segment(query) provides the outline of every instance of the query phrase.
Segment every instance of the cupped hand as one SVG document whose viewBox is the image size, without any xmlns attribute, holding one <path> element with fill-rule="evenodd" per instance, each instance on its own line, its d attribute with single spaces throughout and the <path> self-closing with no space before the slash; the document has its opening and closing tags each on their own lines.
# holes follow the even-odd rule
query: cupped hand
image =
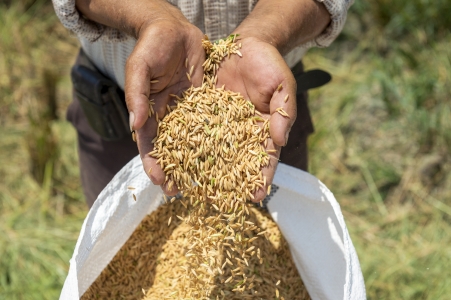
<svg viewBox="0 0 451 300">
<path fill-rule="evenodd" d="M 173 195 L 178 192 L 175 186 L 170 191 L 165 183 L 165 174 L 154 158 L 147 154 L 154 149 L 152 142 L 157 133 L 157 127 L 156 114 L 161 120 L 166 113 L 166 106 L 171 104 L 171 94 L 179 95 L 193 84 L 197 86 L 201 85 L 203 74 L 202 64 L 205 60 L 205 53 L 202 47 L 203 34 L 198 28 L 188 22 L 181 13 L 177 18 L 163 18 L 144 25 L 140 28 L 136 45 L 126 64 L 125 85 L 125 93 L 127 105 L 130 113 L 130 129 L 135 131 L 136 140 L 145 171 L 154 184 L 161 185 L 164 192 L 169 195 Z M 152 98 L 154 102 L 153 109 L 155 113 L 149 119 L 149 102 Z M 192 66 L 191 81 L 187 78 Z"/>
<path fill-rule="evenodd" d="M 222 62 L 218 71 L 218 86 L 225 85 L 226 89 L 241 93 L 245 99 L 249 100 L 254 104 L 256 109 L 262 114 L 264 118 L 269 118 L 270 122 L 270 140 L 268 138 L 267 149 L 274 149 L 278 152 L 270 153 L 271 157 L 269 166 L 263 169 L 263 174 L 267 179 L 267 185 L 271 184 L 275 173 L 280 152 L 282 146 L 286 145 L 290 130 L 296 118 L 296 82 L 290 69 L 277 49 L 270 44 L 254 37 L 244 37 L 236 42 L 242 44 L 240 51 L 243 56 L 233 55 Z M 258 202 L 266 197 L 267 187 L 256 190 L 254 202 Z M 276 110 L 281 107 L 290 117 L 285 117 Z M 279 90 L 279 85 L 283 87 Z"/>
</svg>

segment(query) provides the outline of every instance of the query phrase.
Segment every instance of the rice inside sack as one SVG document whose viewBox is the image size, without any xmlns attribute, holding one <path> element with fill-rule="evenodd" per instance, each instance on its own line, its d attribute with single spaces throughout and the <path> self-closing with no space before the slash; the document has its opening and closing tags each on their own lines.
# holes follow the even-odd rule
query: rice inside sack
<svg viewBox="0 0 451 300">
<path fill-rule="evenodd" d="M 141 299 L 145 300 L 168 299 L 183 299 L 178 294 L 184 290 L 176 279 L 181 275 L 178 266 L 186 261 L 184 254 L 187 240 L 186 235 L 191 227 L 174 216 L 186 214 L 186 210 L 177 200 L 171 204 L 164 204 L 145 218 L 88 290 L 84 294 L 81 299 L 85 300 L 98 299 Z M 211 296 L 203 299 L 276 299 L 276 288 L 279 292 L 279 299 L 291 299 L 295 300 L 310 299 L 295 266 L 287 243 L 269 214 L 261 209 L 251 208 L 250 213 L 250 220 L 256 223 L 262 230 L 266 230 L 268 239 L 259 239 L 255 245 L 261 249 L 261 255 L 264 259 L 264 263 L 250 262 L 255 276 L 255 287 L 242 293 L 225 292 L 225 296 L 221 295 L 220 290 L 228 290 L 230 286 L 218 283 L 217 288 L 213 290 Z M 167 227 L 167 221 L 171 216 L 174 220 Z M 226 268 L 226 272 L 233 270 L 231 266 Z"/>
</svg>

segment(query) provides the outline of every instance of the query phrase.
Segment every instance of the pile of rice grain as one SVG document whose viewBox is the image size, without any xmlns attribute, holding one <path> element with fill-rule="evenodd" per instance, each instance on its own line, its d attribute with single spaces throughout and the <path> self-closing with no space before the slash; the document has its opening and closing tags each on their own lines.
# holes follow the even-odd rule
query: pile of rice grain
<svg viewBox="0 0 451 300">
<path fill-rule="evenodd" d="M 254 105 L 239 94 L 216 86 L 217 78 L 216 73 L 223 58 L 235 54 L 241 56 L 239 44 L 235 43 L 236 35 L 213 43 L 206 39 L 202 42 L 208 56 L 204 64 L 204 76 L 202 86 L 189 88 L 179 97 L 175 95 L 177 106 L 168 107 L 169 113 L 161 120 L 156 116 L 159 125 L 157 135 L 153 141 L 154 149 L 149 155 L 156 158 L 166 175 L 166 182 L 169 188 L 176 187 L 183 192 L 183 200 L 177 201 L 177 213 L 169 216 L 160 226 L 183 223 L 177 227 L 176 234 L 167 243 L 171 259 L 166 266 L 162 286 L 150 283 L 148 292 L 144 286 L 148 299 L 266 299 L 272 298 L 303 299 L 305 292 L 297 294 L 289 293 L 295 286 L 288 287 L 282 283 L 286 278 L 286 272 L 271 249 L 261 247 L 270 233 L 258 225 L 251 201 L 256 190 L 263 189 L 270 191 L 270 186 L 261 170 L 278 160 L 271 155 L 276 149 L 265 149 L 269 138 L 269 120 L 264 119 L 255 109 Z M 153 100 L 149 100 L 149 116 L 153 114 Z M 285 110 L 281 107 L 276 111 L 287 118 Z M 190 80 L 192 69 L 186 61 L 186 68 L 191 70 L 187 75 Z M 149 248 L 147 252 L 159 252 L 158 249 Z M 275 226 L 274 236 L 280 235 Z M 109 294 L 110 290 L 98 290 Z"/>
<path fill-rule="evenodd" d="M 176 278 L 181 275 L 179 266 L 185 263 L 185 248 L 188 244 L 186 235 L 190 229 L 189 225 L 176 218 L 167 226 L 168 218 L 186 213 L 186 209 L 177 202 L 164 204 L 145 218 L 88 290 L 84 294 L 81 299 L 85 300 L 102 299 L 141 299 L 146 300 L 169 299 L 184 299 L 177 294 L 182 290 Z M 277 288 L 281 299 L 290 300 L 297 300 L 310 299 L 295 266 L 287 243 L 269 214 L 264 210 L 257 208 L 251 208 L 249 220 L 256 223 L 262 230 L 266 230 L 268 239 L 258 239 L 254 244 L 261 249 L 261 254 L 264 258 L 264 263 L 260 264 L 256 261 L 250 261 L 250 267 L 256 276 L 254 281 L 256 284 L 254 288 L 241 293 L 230 292 L 231 285 L 218 282 L 217 288 L 213 290 L 210 299 L 237 299 L 275 299 Z M 226 296 L 222 297 L 219 291 L 224 289 Z M 227 266 L 227 272 L 231 271 L 232 267 Z M 144 198 L 137 201 L 145 201 Z"/>
</svg>

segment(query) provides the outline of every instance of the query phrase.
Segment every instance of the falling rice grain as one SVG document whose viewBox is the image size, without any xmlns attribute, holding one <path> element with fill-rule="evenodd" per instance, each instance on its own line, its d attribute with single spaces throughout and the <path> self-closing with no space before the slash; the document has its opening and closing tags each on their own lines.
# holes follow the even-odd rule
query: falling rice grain
<svg viewBox="0 0 451 300">
<path fill-rule="evenodd" d="M 266 264 L 272 266 L 279 256 L 272 253 L 262 246 L 271 244 L 267 239 L 258 239 L 258 235 L 280 236 L 267 228 L 268 221 L 251 220 L 256 210 L 250 203 L 256 190 L 267 185 L 266 178 L 261 172 L 274 156 L 267 154 L 277 151 L 265 150 L 269 137 L 269 120 L 262 117 L 253 104 L 239 94 L 217 86 L 217 71 L 222 60 L 232 54 L 242 56 L 239 45 L 234 44 L 237 35 L 213 43 L 207 39 L 201 41 L 208 57 L 202 65 L 204 72 L 202 86 L 191 87 L 178 96 L 171 94 L 177 104 L 167 108 L 167 114 L 161 119 L 153 109 L 154 100 L 149 100 L 149 114 L 154 114 L 157 122 L 157 134 L 152 141 L 154 148 L 149 154 L 163 170 L 168 188 L 174 187 L 183 192 L 183 200 L 175 202 L 175 196 L 169 201 L 164 194 L 165 207 L 172 207 L 166 214 L 154 213 L 156 224 L 168 223 L 166 230 L 157 225 L 150 231 L 136 230 L 144 235 L 134 239 L 134 248 L 120 256 L 124 263 L 149 235 L 149 244 L 144 244 L 145 252 L 162 254 L 158 257 L 147 255 L 149 271 L 158 259 L 156 270 L 163 266 L 164 276 L 153 276 L 145 299 L 166 299 L 176 291 L 178 299 L 215 299 L 220 295 L 229 299 L 246 299 L 258 292 L 259 298 L 268 299 L 274 297 L 274 285 L 259 284 L 265 282 L 272 282 L 286 274 L 279 274 L 275 270 L 285 270 L 285 266 L 269 272 L 264 269 Z M 157 238 L 168 239 L 171 232 L 177 236 L 176 240 L 168 240 L 165 247 L 155 251 L 151 251 Z M 188 60 L 185 59 L 186 77 L 191 81 L 193 66 L 188 70 Z M 174 213 L 181 222 L 170 227 Z M 116 268 L 117 274 L 122 273 L 135 268 Z M 137 289 L 135 282 L 127 279 L 128 286 Z M 278 114 L 289 116 L 282 108 L 278 108 Z M 290 299 L 299 299 L 289 293 L 282 295 Z M 138 263 L 137 269 L 146 270 L 141 268 L 143 262 L 137 259 Z M 260 268 L 257 277 L 252 273 L 255 268 Z M 115 281 L 105 280 L 106 285 Z M 263 265 L 263 256 L 268 263 Z M 137 272 L 130 273 L 126 276 L 133 276 Z M 270 194 L 271 186 L 266 190 Z M 177 231 L 183 227 L 183 232 Z"/>
<path fill-rule="evenodd" d="M 159 299 L 185 299 L 186 288 L 190 286 L 178 270 L 179 264 L 181 272 L 187 271 L 181 266 L 185 260 L 196 256 L 192 253 L 185 257 L 184 245 L 187 241 L 186 236 L 190 225 L 184 222 L 177 224 L 171 222 L 171 226 L 161 226 L 173 214 L 180 215 L 187 211 L 184 207 L 176 204 L 161 205 L 156 211 L 144 218 L 144 219 L 110 263 L 82 297 L 82 300 L 91 300 L 98 299 L 96 295 L 118 295 L 112 298 L 121 298 L 119 295 L 129 295 L 129 298 L 148 300 Z M 215 298 L 236 300 L 243 299 L 275 299 L 275 284 L 266 284 L 278 281 L 281 277 L 286 278 L 276 287 L 280 287 L 279 294 L 280 299 L 291 299 L 296 300 L 309 299 L 292 259 L 288 245 L 282 238 L 280 246 L 264 239 L 257 239 L 255 245 L 259 247 L 261 256 L 265 258 L 265 264 L 259 265 L 258 257 L 247 258 L 250 266 L 256 273 L 251 275 L 246 272 L 246 265 L 242 270 L 238 269 L 231 281 L 226 284 L 225 280 L 232 276 L 231 272 L 240 266 L 226 266 L 214 271 L 218 280 L 215 291 L 210 294 L 210 300 Z M 256 224 L 264 224 L 264 228 L 270 236 L 280 236 L 280 232 L 269 214 L 253 207 L 251 211 L 251 221 Z M 231 285 L 239 288 L 246 287 L 242 292 L 238 291 L 231 293 Z M 135 270 L 137 260 L 140 265 L 139 272 L 132 272 L 127 270 Z M 212 210 L 211 215 L 213 221 L 217 213 Z M 274 269 L 268 273 L 267 265 Z M 233 253 L 229 246 L 225 245 L 229 252 Z M 142 292 L 143 287 L 146 292 L 144 298 Z M 243 270 L 246 277 L 239 275 Z M 228 292 L 228 297 L 223 296 L 224 292 Z"/>
</svg>

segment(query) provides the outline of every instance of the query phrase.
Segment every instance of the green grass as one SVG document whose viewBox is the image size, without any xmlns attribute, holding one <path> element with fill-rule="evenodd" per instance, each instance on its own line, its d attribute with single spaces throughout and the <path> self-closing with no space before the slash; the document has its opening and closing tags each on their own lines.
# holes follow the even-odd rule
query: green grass
<svg viewBox="0 0 451 300">
<path fill-rule="evenodd" d="M 375 41 L 375 48 L 367 40 L 348 49 L 347 53 L 338 58 L 334 55 L 350 45 L 350 41 L 340 42 L 332 49 L 312 51 L 306 60 L 307 67 L 322 67 L 331 71 L 335 77 L 331 85 L 310 94 L 310 101 L 316 132 L 310 139 L 311 163 L 311 172 L 321 179 L 335 194 L 341 205 L 362 265 L 369 299 L 447 299 L 451 293 L 451 233 L 451 158 L 449 149 L 451 145 L 451 103 L 450 99 L 451 75 L 451 44 L 448 38 L 428 43 L 423 48 L 418 46 L 419 41 L 412 45 L 413 36 L 407 41 L 392 42 L 392 50 L 382 54 Z"/>
<path fill-rule="evenodd" d="M 71 89 L 68 74 L 70 65 L 75 57 L 77 43 L 58 22 L 51 7 L 43 1 L 33 2 L 17 1 L 10 7 L 0 4 L 0 147 L 0 257 L 0 299 L 54 299 L 58 297 L 68 271 L 69 263 L 80 228 L 87 211 L 80 188 L 75 140 L 76 135 L 72 127 L 62 119 L 70 99 Z M 56 98 L 58 110 L 50 109 Z M 55 120 L 55 113 L 60 116 Z"/>
<path fill-rule="evenodd" d="M 52 168 L 47 168 L 42 187 L 35 181 L 28 171 L 28 157 L 24 140 L 26 125 L 17 124 L 0 128 L 0 145 L 3 150 L 0 154 L 1 171 L 0 196 L 0 299 L 54 299 L 58 297 L 60 291 L 68 270 L 68 263 L 73 251 L 81 225 L 87 211 L 80 192 L 78 175 L 76 167 L 77 162 L 74 144 L 75 134 L 70 125 L 64 122 L 58 121 L 52 126 L 64 156 L 56 162 L 55 174 L 51 173 Z"/>
<path fill-rule="evenodd" d="M 340 203 L 363 269 L 369 299 L 447 299 L 451 293 L 451 199 L 451 94 L 451 45 L 447 14 L 436 13 L 447 1 L 439 1 L 435 8 L 422 9 L 429 1 L 423 0 L 390 2 L 379 0 L 370 5 L 356 2 L 342 36 L 329 49 L 314 49 L 305 59 L 306 68 L 324 68 L 334 75 L 333 83 L 310 93 L 310 105 L 316 130 L 309 140 L 311 172 L 323 181 L 333 191 Z M 57 299 L 68 270 L 69 262 L 82 222 L 87 212 L 80 187 L 74 130 L 63 118 L 71 96 L 69 69 L 77 50 L 77 43 L 59 23 L 47 1 L 31 1 L 21 0 L 10 6 L 0 5 L 0 170 L 0 299 Z M 424 26 L 416 26 L 414 20 L 427 18 L 435 20 Z M 388 8 L 392 6 L 412 14 L 398 14 Z M 50 108 L 56 103 L 57 110 Z"/>
</svg>

